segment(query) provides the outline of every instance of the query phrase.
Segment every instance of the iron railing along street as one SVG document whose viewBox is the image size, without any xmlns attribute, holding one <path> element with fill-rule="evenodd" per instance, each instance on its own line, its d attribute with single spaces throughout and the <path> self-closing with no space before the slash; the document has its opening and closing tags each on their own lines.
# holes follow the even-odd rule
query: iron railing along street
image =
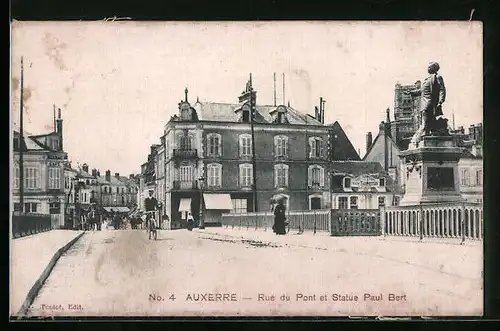
<svg viewBox="0 0 500 331">
<path fill-rule="evenodd" d="M 13 238 L 18 238 L 51 230 L 53 229 L 52 223 L 51 216 L 47 214 L 31 213 L 22 213 L 17 211 L 13 212 L 12 219 L 12 234 Z"/>
</svg>

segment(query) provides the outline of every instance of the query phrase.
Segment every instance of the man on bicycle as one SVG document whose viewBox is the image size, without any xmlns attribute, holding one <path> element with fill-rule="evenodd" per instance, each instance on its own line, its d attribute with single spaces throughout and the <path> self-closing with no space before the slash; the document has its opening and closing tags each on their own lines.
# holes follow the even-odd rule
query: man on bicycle
<svg viewBox="0 0 500 331">
<path fill-rule="evenodd" d="M 154 229 L 156 233 L 157 223 L 156 218 L 154 214 L 154 213 L 158 208 L 158 203 L 157 199 L 153 196 L 154 194 L 154 190 L 150 188 L 149 192 L 149 196 L 145 199 L 146 221 L 146 227 L 149 231 L 149 229 Z"/>
</svg>

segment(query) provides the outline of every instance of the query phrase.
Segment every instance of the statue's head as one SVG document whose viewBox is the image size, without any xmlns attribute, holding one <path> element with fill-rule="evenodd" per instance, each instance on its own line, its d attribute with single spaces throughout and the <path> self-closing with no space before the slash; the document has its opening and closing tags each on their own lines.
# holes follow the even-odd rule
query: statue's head
<svg viewBox="0 0 500 331">
<path fill-rule="evenodd" d="M 439 64 L 436 62 L 430 62 L 428 68 L 428 72 L 429 74 L 433 74 L 438 72 L 440 68 Z"/>
</svg>

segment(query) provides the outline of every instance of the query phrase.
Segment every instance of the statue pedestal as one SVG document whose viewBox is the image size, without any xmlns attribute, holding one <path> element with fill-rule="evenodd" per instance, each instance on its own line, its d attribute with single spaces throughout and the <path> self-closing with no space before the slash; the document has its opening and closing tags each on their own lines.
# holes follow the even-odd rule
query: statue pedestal
<svg viewBox="0 0 500 331">
<path fill-rule="evenodd" d="M 457 147 L 451 136 L 424 136 L 416 148 L 409 149 L 400 153 L 404 167 L 403 176 L 406 176 L 406 186 L 405 193 L 401 201 L 400 205 L 404 206 L 409 205 L 416 205 L 430 203 L 435 203 L 456 202 L 463 201 L 459 188 L 459 183 L 458 162 L 463 151 L 463 148 Z"/>
</svg>

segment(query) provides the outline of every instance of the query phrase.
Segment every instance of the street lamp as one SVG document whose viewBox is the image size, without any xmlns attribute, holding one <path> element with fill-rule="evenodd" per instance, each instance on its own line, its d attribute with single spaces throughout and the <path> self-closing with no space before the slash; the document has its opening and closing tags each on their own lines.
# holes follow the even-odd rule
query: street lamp
<svg viewBox="0 0 500 331">
<path fill-rule="evenodd" d="M 199 224 L 199 229 L 203 229 L 205 228 L 204 221 L 203 202 L 203 189 L 204 181 L 205 179 L 203 175 L 201 175 L 198 180 L 199 181 L 200 193 L 200 210 L 199 215 L 200 219 Z"/>
</svg>

